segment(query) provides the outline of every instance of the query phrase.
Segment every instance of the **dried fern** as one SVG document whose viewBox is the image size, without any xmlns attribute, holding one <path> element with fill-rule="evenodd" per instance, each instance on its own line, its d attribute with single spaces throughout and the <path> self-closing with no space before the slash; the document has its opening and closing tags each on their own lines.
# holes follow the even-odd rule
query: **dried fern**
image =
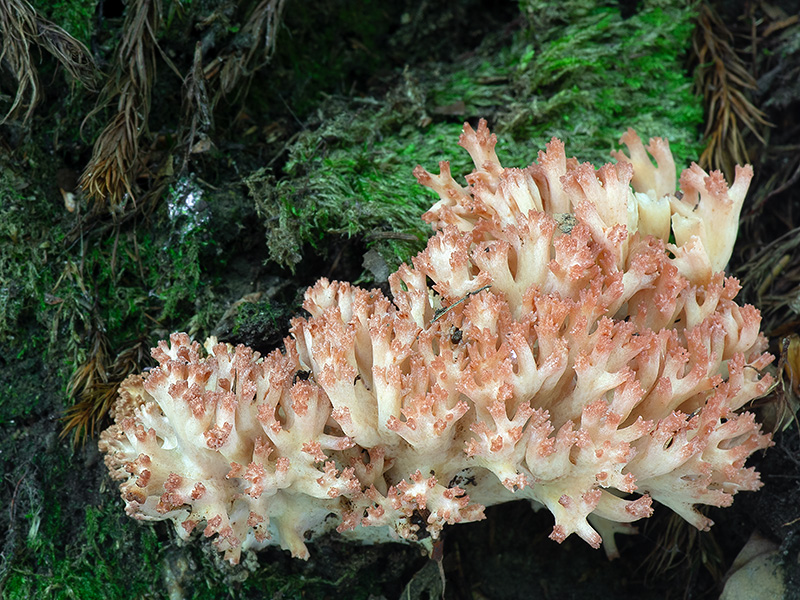
<svg viewBox="0 0 800 600">
<path fill-rule="evenodd" d="M 800 228 L 794 228 L 760 249 L 737 270 L 743 290 L 744 298 L 761 309 L 764 321 L 763 329 L 767 331 L 777 331 L 789 321 L 793 321 L 796 327 L 800 322 L 800 257 Z"/>
<path fill-rule="evenodd" d="M 98 424 L 106 415 L 116 399 L 119 386 L 130 374 L 140 371 L 145 363 L 148 355 L 148 344 L 142 339 L 121 352 L 113 360 L 106 335 L 95 331 L 90 357 L 74 371 L 68 386 L 68 394 L 77 402 L 66 411 L 62 420 L 64 424 L 60 437 L 72 436 L 73 444 L 77 445 L 85 440 L 87 436 L 92 437 Z"/>
<path fill-rule="evenodd" d="M 155 78 L 157 49 L 156 32 L 160 26 L 162 17 L 162 0 L 133 0 L 129 5 L 123 28 L 123 37 L 118 48 L 113 74 L 104 87 L 99 104 L 88 116 L 87 120 L 117 99 L 117 112 L 94 143 L 93 154 L 81 177 L 80 186 L 98 206 L 107 202 L 112 212 L 118 212 L 128 198 L 135 200 L 133 183 L 139 169 L 139 138 L 146 133 L 151 104 L 152 86 Z"/>
<path fill-rule="evenodd" d="M 32 46 L 39 46 L 53 55 L 68 72 L 74 80 L 80 81 L 87 89 L 94 89 L 97 73 L 97 68 L 91 55 L 84 45 L 55 24 L 39 16 L 30 4 L 22 0 L 0 0 L 0 36 L 2 40 L 0 51 L 0 65 L 10 71 L 17 83 L 14 99 L 5 116 L 0 120 L 0 124 L 21 113 L 23 122 L 28 121 L 41 97 L 38 74 L 31 52 Z"/>
<path fill-rule="evenodd" d="M 142 170 L 140 151 L 141 137 L 146 134 L 151 106 L 151 93 L 156 72 L 158 54 L 183 80 L 183 115 L 181 127 L 185 150 L 184 168 L 192 151 L 199 151 L 195 143 L 213 127 L 213 111 L 220 98 L 234 91 L 242 93 L 255 71 L 268 62 L 275 48 L 277 32 L 285 0 L 263 0 L 252 10 L 237 37 L 237 43 L 204 66 L 204 58 L 198 43 L 188 75 L 182 76 L 158 46 L 155 36 L 162 23 L 162 0 L 131 0 L 123 27 L 123 38 L 118 49 L 113 74 L 104 88 L 99 105 L 86 119 L 95 115 L 117 99 L 117 111 L 95 142 L 92 156 L 81 177 L 81 187 L 97 206 L 108 205 L 112 212 L 119 212 L 127 199 L 136 199 L 134 181 Z"/>
<path fill-rule="evenodd" d="M 734 164 L 747 164 L 750 160 L 747 149 L 747 131 L 751 132 L 761 143 L 765 143 L 760 130 L 771 125 L 767 120 L 765 114 L 752 103 L 747 93 L 756 88 L 756 82 L 733 46 L 734 40 L 733 34 L 715 12 L 709 3 L 702 3 L 693 41 L 693 48 L 697 64 L 695 74 L 696 88 L 703 96 L 706 109 L 706 127 L 704 133 L 707 145 L 699 161 L 704 168 L 721 169 L 728 177 L 732 176 Z"/>
</svg>

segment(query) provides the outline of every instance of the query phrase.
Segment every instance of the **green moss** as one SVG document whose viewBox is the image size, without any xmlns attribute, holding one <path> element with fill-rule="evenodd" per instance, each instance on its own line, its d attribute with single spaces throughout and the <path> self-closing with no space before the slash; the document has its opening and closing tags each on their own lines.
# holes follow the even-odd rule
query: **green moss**
<svg viewBox="0 0 800 600">
<path fill-rule="evenodd" d="M 24 518 L 28 523 L 28 529 L 14 565 L 5 579 L 3 597 L 9 600 L 102 598 L 114 599 L 147 598 L 158 598 L 164 595 L 153 592 L 161 587 L 160 544 L 152 527 L 123 525 L 122 521 L 128 519 L 120 509 L 118 500 L 104 502 L 98 507 L 86 506 L 83 527 L 76 528 L 69 520 L 71 516 L 65 514 L 55 496 L 62 490 L 52 488 L 41 497 L 39 506 L 31 506 Z"/>
<path fill-rule="evenodd" d="M 179 180 L 153 217 L 121 226 L 110 224 L 83 232 L 79 215 L 66 212 L 40 183 L 31 183 L 16 176 L 17 167 L 6 166 L 0 174 L 0 269 L 5 274 L 0 287 L 0 342 L 16 345 L 15 355 L 26 356 L 33 351 L 54 352 L 74 365 L 85 361 L 91 345 L 86 336 L 100 330 L 117 348 L 137 339 L 160 323 L 164 328 L 186 327 L 191 319 L 196 329 L 207 331 L 224 310 L 223 303 L 209 289 L 226 265 L 218 257 L 217 236 L 211 227 L 226 227 L 226 222 L 210 218 L 217 206 L 205 198 L 202 187 L 190 180 Z"/>
<path fill-rule="evenodd" d="M 331 115 L 313 128 L 303 132 L 292 147 L 285 169 L 287 175 L 276 183 L 262 170 L 246 179 L 267 228 L 267 245 L 272 259 L 292 268 L 300 261 L 305 243 L 319 249 L 327 235 L 361 236 L 369 247 L 374 247 L 392 268 L 422 249 L 430 229 L 419 217 L 432 203 L 411 173 L 416 165 L 436 163 L 446 148 L 455 146 L 461 126 L 454 123 L 425 124 L 424 107 L 403 97 L 406 90 L 414 89 L 404 82 L 391 96 L 397 101 L 354 107 L 357 101 L 328 103 L 325 110 Z M 454 168 L 465 169 L 469 158 L 460 155 Z"/>
<path fill-rule="evenodd" d="M 526 37 L 531 40 L 531 50 L 515 65 L 511 62 L 516 98 L 512 108 L 500 122 L 517 140 L 527 139 L 540 146 L 555 135 L 565 141 L 569 152 L 584 160 L 600 163 L 608 160 L 609 153 L 627 127 L 633 127 L 645 139 L 652 136 L 668 137 L 679 168 L 698 157 L 702 149 L 699 128 L 702 118 L 701 99 L 692 93 L 692 80 L 684 65 L 685 56 L 689 50 L 695 15 L 694 4 L 683 0 L 642 2 L 634 14 L 624 20 L 616 2 L 599 4 L 582 0 L 544 2 L 524 0 L 521 5 L 533 22 L 538 14 L 550 14 L 555 26 L 535 40 L 532 30 Z"/>
<path fill-rule="evenodd" d="M 89 45 L 96 17 L 97 0 L 31 0 L 31 3 L 38 12 L 65 30 L 84 44 Z"/>
<path fill-rule="evenodd" d="M 358 236 L 377 249 L 392 268 L 418 251 L 429 231 L 418 218 L 431 205 L 431 196 L 417 185 L 410 172 L 417 163 L 433 171 L 441 157 L 451 157 L 453 175 L 467 174 L 472 168 L 465 153 L 454 148 L 464 119 L 486 118 L 499 138 L 498 155 L 505 166 L 529 165 L 553 135 L 565 141 L 568 153 L 597 164 L 607 163 L 625 129 L 632 126 L 645 139 L 653 136 L 668 137 L 679 169 L 701 153 L 702 101 L 692 93 L 692 80 L 682 64 L 689 47 L 694 15 L 691 2 L 645 2 L 634 15 L 624 20 L 616 2 L 601 4 L 577 0 L 554 3 L 531 2 L 522 2 L 523 11 L 531 16 L 531 26 L 511 36 L 498 33 L 486 37 L 479 49 L 448 64 L 409 65 L 384 96 L 368 98 L 328 97 L 291 146 L 283 173 L 275 176 L 263 169 L 246 179 L 266 226 L 270 259 L 293 268 L 301 259 L 306 245 L 319 249 L 328 235 Z M 549 15 L 543 26 L 541 14 Z"/>
<path fill-rule="evenodd" d="M 568 152 L 598 165 L 606 162 L 627 127 L 634 127 L 642 137 L 668 137 L 678 166 L 698 157 L 702 150 L 699 129 L 702 118 L 701 99 L 692 93 L 692 79 L 684 66 L 695 14 L 690 2 L 645 2 L 636 13 L 624 20 L 615 1 L 601 4 L 579 0 L 560 2 L 522 2 L 523 11 L 530 16 L 531 27 L 517 33 L 511 42 L 489 54 L 471 57 L 431 83 L 429 94 L 438 108 L 461 103 L 460 113 L 465 117 L 486 116 L 515 165 L 530 162 L 553 135 L 565 140 Z"/>
<path fill-rule="evenodd" d="M 33 347 L 41 338 L 26 335 L 30 321 L 43 319 L 43 314 L 57 301 L 50 292 L 55 284 L 53 262 L 58 246 L 64 239 L 66 228 L 62 222 L 53 218 L 54 207 L 46 198 L 46 194 L 40 187 L 18 173 L 30 169 L 43 170 L 34 157 L 39 153 L 32 147 L 33 152 L 24 163 L 16 168 L 0 164 L 0 271 L 3 275 L 0 285 L 0 342 L 19 344 L 19 352 L 24 353 L 26 349 Z"/>
<path fill-rule="evenodd" d="M 26 422 L 33 418 L 39 418 L 55 408 L 53 394 L 48 393 L 42 386 L 42 379 L 38 371 L 39 361 L 31 357 L 24 358 L 11 358 L 5 362 L 3 369 L 0 369 L 0 426 L 14 427 L 18 422 Z M 8 350 L 8 346 L 0 344 L 0 351 Z M 49 380 L 48 383 L 59 385 L 57 381 Z"/>
</svg>

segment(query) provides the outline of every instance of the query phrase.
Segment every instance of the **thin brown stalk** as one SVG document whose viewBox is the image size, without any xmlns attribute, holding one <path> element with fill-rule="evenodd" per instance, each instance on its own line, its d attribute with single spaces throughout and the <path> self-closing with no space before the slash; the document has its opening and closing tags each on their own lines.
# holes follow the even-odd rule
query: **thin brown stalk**
<svg viewBox="0 0 800 600">
<path fill-rule="evenodd" d="M 716 581 L 720 581 L 724 573 L 722 562 L 722 551 L 712 532 L 701 532 L 689 524 L 678 515 L 672 514 L 667 519 L 666 525 L 660 529 L 655 546 L 643 562 L 647 578 L 654 577 L 661 579 L 671 573 L 675 581 L 684 581 L 688 592 L 699 571 L 704 568 Z"/>
</svg>

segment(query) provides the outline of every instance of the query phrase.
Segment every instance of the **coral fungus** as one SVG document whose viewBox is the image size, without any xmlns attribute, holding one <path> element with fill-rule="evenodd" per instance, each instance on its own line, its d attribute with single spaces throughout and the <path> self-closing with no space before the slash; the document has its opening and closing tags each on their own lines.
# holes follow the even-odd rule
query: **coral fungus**
<svg viewBox="0 0 800 600">
<path fill-rule="evenodd" d="M 646 148 L 632 130 L 621 138 L 629 150 L 598 170 L 566 157 L 563 143 L 554 138 L 528 169 L 503 169 L 494 151 L 496 140 L 483 121 L 476 131 L 466 124 L 460 142 L 476 164 L 464 188 L 452 178 L 446 161 L 437 176 L 418 166 L 415 176 L 442 198 L 424 215 L 436 231 L 426 249 L 390 277 L 392 297 L 324 279 L 308 290 L 304 306 L 311 316 L 295 319 L 284 349 L 262 357 L 248 348 L 206 341 L 205 348 L 178 333 L 152 351 L 160 366 L 124 382 L 115 409 L 116 423 L 102 434 L 100 445 L 132 518 L 173 521 L 183 539 L 198 527 L 235 563 L 243 550 L 275 544 L 307 559 L 307 541 L 334 528 L 347 538 L 368 542 L 397 539 L 429 544 L 445 525 L 482 519 L 485 506 L 522 498 L 549 509 L 556 521 L 550 538 L 560 542 L 573 533 L 614 555 L 614 533 L 651 514 L 654 499 L 702 530 L 712 525 L 695 505 L 727 506 L 737 491 L 758 489 L 758 474 L 743 465 L 750 454 L 771 444 L 743 405 L 767 391 L 771 377 L 759 374 L 770 361 L 756 308 L 735 304 L 738 282 L 723 273 L 735 240 L 738 216 L 753 171 L 740 167 L 730 189 L 719 173 L 706 174 L 696 164 L 682 174 L 677 195 L 675 166 L 666 140 L 655 138 Z"/>
</svg>

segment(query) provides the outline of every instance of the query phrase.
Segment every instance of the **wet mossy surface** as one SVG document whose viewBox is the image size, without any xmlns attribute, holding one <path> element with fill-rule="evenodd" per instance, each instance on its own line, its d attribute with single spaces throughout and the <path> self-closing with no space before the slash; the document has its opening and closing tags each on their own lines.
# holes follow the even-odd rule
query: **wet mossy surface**
<svg viewBox="0 0 800 600">
<path fill-rule="evenodd" d="M 134 185 L 137 192 L 116 214 L 79 195 L 77 212 L 66 211 L 63 192 L 72 192 L 113 106 L 84 121 L 98 97 L 70 80 L 45 51 L 36 57 L 43 95 L 29 122 L 11 118 L 0 127 L 0 527 L 0 586 L 4 598 L 440 598 L 440 569 L 416 548 L 397 544 L 361 548 L 330 537 L 313 543 L 309 562 L 296 561 L 278 549 L 246 554 L 241 565 L 228 566 L 206 540 L 182 544 L 168 526 L 130 520 L 96 448 L 96 431 L 109 423 L 104 417 L 76 444 L 63 432 L 65 412 L 82 398 L 75 390 L 75 372 L 96 380 L 148 367 L 147 349 L 176 329 L 246 344 L 264 353 L 280 347 L 291 317 L 301 313 L 302 291 L 321 276 L 384 287 L 386 274 L 421 249 L 431 231 L 419 218 L 434 199 L 410 174 L 417 163 L 434 172 L 439 159 L 453 158 L 453 174 L 466 174 L 471 166 L 456 142 L 463 123 L 485 118 L 499 137 L 498 154 L 505 166 L 529 165 L 551 136 L 560 136 L 579 159 L 602 163 L 628 125 L 644 136 L 668 136 L 680 168 L 702 152 L 703 106 L 693 91 L 689 62 L 696 12 L 691 4 L 670 1 L 633 3 L 525 0 L 501 4 L 478 0 L 455 3 L 326 0 L 312 4 L 286 0 L 275 51 L 268 63 L 213 105 L 213 124 L 187 149 L 181 96 L 184 82 L 166 63 L 167 57 L 182 75 L 190 70 L 196 41 L 208 52 L 245 52 L 250 42 L 241 31 L 254 2 L 164 0 L 157 75 L 153 82 L 151 116 Z M 762 492 L 737 496 L 733 508 L 713 512 L 716 528 L 701 541 L 683 545 L 668 541 L 668 515 L 660 509 L 639 535 L 618 539 L 623 558 L 611 562 L 576 538 L 559 546 L 548 539 L 552 518 L 521 503 L 491 508 L 485 521 L 445 530 L 443 568 L 446 598 L 607 598 L 630 594 L 640 598 L 713 598 L 719 594 L 718 580 L 755 527 L 782 543 L 791 582 L 797 581 L 797 434 L 789 429 L 776 437 L 778 448 L 755 458 L 766 484 Z M 122 1 L 32 2 L 39 12 L 85 43 L 103 71 L 110 72 L 126 14 Z M 4 70 L 0 99 L 3 114 L 13 93 L 13 81 Z M 774 77 L 765 83 L 784 90 L 798 79 Z M 667 573 L 653 568 L 666 555 L 674 559 Z"/>
</svg>

